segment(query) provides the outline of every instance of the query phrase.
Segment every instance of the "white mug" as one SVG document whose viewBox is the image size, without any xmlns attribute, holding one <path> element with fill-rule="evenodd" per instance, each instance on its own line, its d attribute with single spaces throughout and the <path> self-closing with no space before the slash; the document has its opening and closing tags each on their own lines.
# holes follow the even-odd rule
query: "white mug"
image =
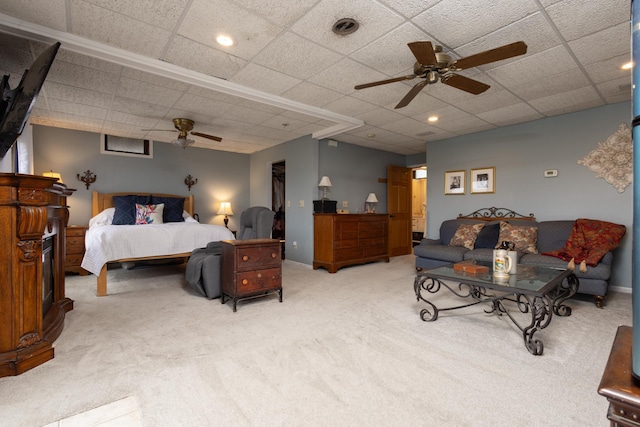
<svg viewBox="0 0 640 427">
<path fill-rule="evenodd" d="M 498 249 L 493 251 L 493 274 L 497 276 L 508 276 L 511 269 L 511 260 L 508 256 L 508 251 L 506 250 Z"/>
<path fill-rule="evenodd" d="M 509 258 L 510 262 L 510 268 L 508 271 L 509 274 L 516 274 L 517 272 L 517 251 L 513 251 L 511 250 L 507 252 L 507 257 Z"/>
</svg>

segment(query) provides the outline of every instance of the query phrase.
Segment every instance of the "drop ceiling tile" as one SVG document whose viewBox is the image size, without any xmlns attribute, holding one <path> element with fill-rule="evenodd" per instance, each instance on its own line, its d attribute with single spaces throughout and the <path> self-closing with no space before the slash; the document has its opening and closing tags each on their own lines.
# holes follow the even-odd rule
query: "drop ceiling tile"
<svg viewBox="0 0 640 427">
<path fill-rule="evenodd" d="M 419 114 L 448 106 L 450 104 L 431 95 L 434 85 L 430 85 L 426 87 L 413 99 L 409 105 L 395 110 L 395 105 L 408 93 L 412 85 L 404 85 L 405 93 L 393 103 L 387 106 L 387 109 L 405 116 L 412 117 Z"/>
<path fill-rule="evenodd" d="M 273 94 L 281 95 L 285 92 L 301 82 L 301 80 L 256 64 L 249 63 L 237 72 L 230 80 L 235 83 Z"/>
<path fill-rule="evenodd" d="M 613 58 L 585 65 L 584 68 L 593 82 L 596 83 L 604 82 L 609 80 L 626 77 L 631 78 L 631 70 L 624 70 L 620 67 L 631 60 L 629 54 L 624 54 Z"/>
<path fill-rule="evenodd" d="M 589 86 L 555 94 L 541 98 L 529 101 L 530 105 L 540 112 L 547 115 L 555 115 L 562 111 L 562 114 L 582 109 L 591 108 L 604 104 L 596 91 L 590 86 Z"/>
<path fill-rule="evenodd" d="M 407 18 L 411 18 L 422 12 L 427 9 L 436 4 L 440 0 L 380 0 L 380 2 L 386 5 L 402 15 Z"/>
<path fill-rule="evenodd" d="M 139 132 L 143 132 L 143 129 L 153 128 L 157 124 L 160 117 L 155 118 L 146 116 L 140 116 L 129 113 L 123 113 L 118 111 L 112 110 L 107 116 L 107 121 L 115 123 L 125 124 L 135 126 Z"/>
<path fill-rule="evenodd" d="M 203 73 L 210 76 L 228 79 L 247 63 L 241 58 L 226 54 L 220 51 L 180 36 L 175 36 L 172 40 L 165 55 L 166 61 L 185 68 Z"/>
<path fill-rule="evenodd" d="M 346 96 L 326 105 L 325 108 L 331 111 L 349 116 L 353 116 L 367 112 L 372 110 L 376 108 L 376 106 L 372 104 L 365 102 L 349 96 Z"/>
<path fill-rule="evenodd" d="M 302 82 L 282 94 L 284 97 L 304 104 L 322 107 L 344 96 L 343 94 L 309 82 Z"/>
<path fill-rule="evenodd" d="M 282 117 L 289 117 L 297 120 L 304 121 L 309 123 L 318 124 L 316 125 L 327 127 L 335 124 L 336 123 L 328 121 L 322 120 L 318 120 L 318 118 L 314 116 L 308 115 L 294 111 L 288 110 L 281 113 Z"/>
<path fill-rule="evenodd" d="M 383 109 L 374 109 L 358 115 L 356 117 L 364 121 L 367 125 L 378 126 L 405 118 L 406 117 L 401 114 L 395 112 Z"/>
<path fill-rule="evenodd" d="M 108 111 L 104 108 L 95 107 L 86 105 L 82 105 L 67 101 L 53 98 L 47 98 L 47 103 L 49 110 L 94 119 L 104 119 Z"/>
<path fill-rule="evenodd" d="M 411 87 L 399 82 L 379 86 L 375 86 L 355 91 L 350 96 L 373 104 L 381 107 L 391 105 L 396 106 L 401 99 L 403 99 Z"/>
<path fill-rule="evenodd" d="M 371 42 L 403 22 L 404 18 L 391 10 L 372 0 L 351 0 L 347 2 L 343 0 L 324 0 L 317 3 L 315 7 L 290 27 L 295 33 L 320 45 L 343 54 L 348 54 Z M 354 33 L 347 35 L 337 35 L 331 30 L 335 22 L 343 18 L 353 18 L 359 23 L 359 29 Z"/>
<path fill-rule="evenodd" d="M 533 1 L 521 1 L 515 2 L 507 0 L 494 0 L 490 2 L 471 0 L 444 0 L 412 19 L 419 27 L 436 37 L 444 44 L 453 49 L 468 43 L 472 40 L 486 35 L 500 28 L 515 22 L 535 12 L 537 8 Z"/>
<path fill-rule="evenodd" d="M 387 79 L 390 77 L 348 58 L 345 58 L 334 64 L 327 67 L 317 74 L 310 78 L 309 82 L 328 88 L 343 94 L 350 94 L 355 91 L 354 86 L 358 84 Z"/>
<path fill-rule="evenodd" d="M 42 115 L 42 109 L 31 115 L 30 119 L 33 124 L 49 125 L 49 123 L 56 123 L 51 126 L 58 127 L 65 127 L 71 124 L 78 124 L 82 129 L 79 130 L 90 130 L 99 133 L 102 127 L 103 119 L 93 118 L 55 111 L 51 111 Z"/>
<path fill-rule="evenodd" d="M 290 32 L 286 32 L 280 36 L 263 50 L 254 58 L 253 62 L 301 79 L 306 79 L 314 75 L 342 59 L 340 55 Z M 313 51 L 313 55 L 308 54 Z"/>
<path fill-rule="evenodd" d="M 110 94 L 114 93 L 117 87 L 119 76 L 114 74 L 104 72 L 65 62 L 55 60 L 47 76 L 47 82 L 52 82 L 91 90 Z"/>
<path fill-rule="evenodd" d="M 181 97 L 182 92 L 160 86 L 123 77 L 120 80 L 116 95 L 122 97 L 158 105 L 171 106 Z"/>
<path fill-rule="evenodd" d="M 309 125 L 309 123 L 305 121 L 297 120 L 289 117 L 285 117 L 281 115 L 277 115 L 270 118 L 262 122 L 261 125 L 280 130 L 289 132 L 296 131 L 300 129 Z"/>
<path fill-rule="evenodd" d="M 220 114 L 220 116 L 228 118 L 237 118 L 243 122 L 254 124 L 259 124 L 273 117 L 273 114 L 269 113 L 239 106 L 233 106 Z"/>
<path fill-rule="evenodd" d="M 190 89 L 191 85 L 177 80 L 142 71 L 127 67 L 123 67 L 122 70 L 122 76 L 135 80 L 183 92 Z"/>
<path fill-rule="evenodd" d="M 40 94 L 48 98 L 54 98 L 60 100 L 66 101 L 81 105 L 85 105 L 107 109 L 111 106 L 112 95 L 96 91 L 61 84 L 50 81 L 46 81 Z"/>
<path fill-rule="evenodd" d="M 512 105 L 485 112 L 479 113 L 478 117 L 497 126 L 506 126 L 539 119 L 544 118 L 544 116 L 538 112 L 529 105 L 525 103 L 520 103 L 518 104 Z"/>
<path fill-rule="evenodd" d="M 178 23 L 183 12 L 190 0 L 137 0 L 134 8 L 130 2 L 124 2 L 120 0 L 83 0 L 86 2 L 114 12 L 118 14 L 127 15 L 133 18 L 151 25 L 157 27 L 168 29 L 173 29 Z"/>
<path fill-rule="evenodd" d="M 546 8 L 548 15 L 551 19 L 562 35 L 567 41 L 571 41 L 605 29 L 615 24 L 624 23 L 628 26 L 630 11 L 629 0 L 602 0 L 596 1 L 566 0 L 555 4 Z"/>
<path fill-rule="evenodd" d="M 65 4 L 66 0 L 32 0 L 28 1 L 22 0 L 3 0 L 0 4 L 0 12 L 11 16 L 35 23 L 60 31 L 65 31 L 67 27 L 65 8 Z"/>
<path fill-rule="evenodd" d="M 518 86 L 512 87 L 510 90 L 524 100 L 529 100 L 542 98 L 546 96 L 562 92 L 587 86 L 590 82 L 580 68 L 574 68 L 559 73 L 546 76 L 538 80 L 528 82 Z"/>
<path fill-rule="evenodd" d="M 188 94 L 211 99 L 223 102 L 230 104 L 236 103 L 240 98 L 236 96 L 228 94 L 215 90 L 200 87 L 200 86 L 193 85 L 188 89 Z"/>
<path fill-rule="evenodd" d="M 156 120 L 165 117 L 169 110 L 168 106 L 162 106 L 129 98 L 126 98 L 115 96 L 110 106 L 111 110 L 140 116 L 148 115 L 148 116 L 156 118 Z"/>
<path fill-rule="evenodd" d="M 351 58 L 387 75 L 382 80 L 392 76 L 412 74 L 414 64 L 416 60 L 407 44 L 414 41 L 425 40 L 429 40 L 429 36 L 423 31 L 411 23 L 408 22 L 379 38 L 351 55 Z"/>
<path fill-rule="evenodd" d="M 462 110 L 471 114 L 477 114 L 481 112 L 488 111 L 502 107 L 516 104 L 522 101 L 512 93 L 506 90 L 500 90 L 498 89 L 493 91 L 490 90 L 476 97 L 468 99 L 463 102 L 456 105 Z"/>
<path fill-rule="evenodd" d="M 288 27 L 309 11 L 317 2 L 317 0 L 299 0 L 288 2 L 284 6 L 282 0 L 234 0 L 235 3 L 270 21 L 284 27 Z"/>
<path fill-rule="evenodd" d="M 630 76 L 619 78 L 619 79 L 609 81 L 596 85 L 596 86 L 600 92 L 604 97 L 609 98 L 626 99 L 631 99 L 632 90 L 631 88 L 632 82 Z"/>
<path fill-rule="evenodd" d="M 278 106 L 268 104 L 248 99 L 241 99 L 235 103 L 236 105 L 262 112 L 266 113 L 270 113 L 272 115 L 276 115 L 284 113 L 286 110 Z"/>
<path fill-rule="evenodd" d="M 631 39 L 629 22 L 627 22 L 578 39 L 569 43 L 570 47 L 578 59 L 582 64 L 588 64 L 600 61 L 604 59 L 613 58 L 625 54 L 630 56 L 630 39 Z"/>
<path fill-rule="evenodd" d="M 213 116 L 219 116 L 233 107 L 234 103 L 229 103 L 206 97 L 199 96 L 191 93 L 184 94 L 170 107 L 177 109 L 196 112 L 199 111 L 204 111 Z"/>
<path fill-rule="evenodd" d="M 57 54 L 55 61 L 64 62 L 100 71 L 105 73 L 109 73 L 119 75 L 123 72 L 123 66 L 115 63 L 80 54 L 66 50 L 62 45 Z"/>
<path fill-rule="evenodd" d="M 114 46 L 132 52 L 137 53 L 158 59 L 169 39 L 171 32 L 137 20 L 125 15 L 113 12 L 80 0 L 69 0 L 73 34 Z"/>
<path fill-rule="evenodd" d="M 284 28 L 269 22 L 250 12 L 245 9 L 225 0 L 193 0 L 178 30 L 178 34 L 208 47 L 217 49 L 230 55 L 248 60 L 253 57 L 273 40 Z M 235 43 L 232 47 L 222 47 L 215 42 L 215 38 L 222 34 L 234 37 Z"/>
<path fill-rule="evenodd" d="M 403 135 L 412 136 L 429 130 L 429 125 L 422 121 L 407 117 L 400 120 L 382 125 L 379 127 L 385 130 L 390 131 L 394 133 L 399 133 Z"/>
</svg>

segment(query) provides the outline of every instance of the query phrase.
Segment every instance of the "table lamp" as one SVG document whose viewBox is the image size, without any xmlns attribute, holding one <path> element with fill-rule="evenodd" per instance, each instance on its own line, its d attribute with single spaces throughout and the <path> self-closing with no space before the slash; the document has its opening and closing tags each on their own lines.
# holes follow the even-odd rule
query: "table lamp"
<svg viewBox="0 0 640 427">
<path fill-rule="evenodd" d="M 366 200 L 365 207 L 365 211 L 368 213 L 375 213 L 376 209 L 376 205 L 378 201 L 377 197 L 376 197 L 375 193 L 369 193 L 369 194 Z"/>
<path fill-rule="evenodd" d="M 233 215 L 232 208 L 231 210 L 230 202 L 221 202 L 219 210 L 217 212 L 218 215 L 224 215 L 224 221 L 225 227 L 229 228 L 228 227 L 228 223 L 229 219 L 228 220 L 228 215 Z"/>
<path fill-rule="evenodd" d="M 322 200 L 328 200 L 327 193 L 327 188 L 332 186 L 332 184 L 328 176 L 323 176 L 320 181 L 318 185 L 319 187 L 323 188 L 323 195 Z"/>
</svg>

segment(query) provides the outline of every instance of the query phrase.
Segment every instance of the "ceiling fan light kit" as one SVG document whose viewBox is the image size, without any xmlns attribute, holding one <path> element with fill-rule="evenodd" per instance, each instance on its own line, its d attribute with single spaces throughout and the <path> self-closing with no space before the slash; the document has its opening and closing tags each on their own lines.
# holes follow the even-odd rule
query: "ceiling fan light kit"
<svg viewBox="0 0 640 427">
<path fill-rule="evenodd" d="M 407 44 L 416 59 L 413 74 L 354 86 L 356 90 L 407 80 L 418 78 L 424 79 L 415 85 L 394 108 L 401 108 L 409 104 L 420 92 L 427 85 L 439 82 L 475 95 L 482 93 L 491 87 L 487 84 L 455 73 L 463 70 L 525 54 L 527 50 L 527 46 L 523 41 L 519 41 L 453 61 L 452 56 L 442 52 L 442 46 L 434 46 L 430 41 L 415 41 Z"/>
</svg>

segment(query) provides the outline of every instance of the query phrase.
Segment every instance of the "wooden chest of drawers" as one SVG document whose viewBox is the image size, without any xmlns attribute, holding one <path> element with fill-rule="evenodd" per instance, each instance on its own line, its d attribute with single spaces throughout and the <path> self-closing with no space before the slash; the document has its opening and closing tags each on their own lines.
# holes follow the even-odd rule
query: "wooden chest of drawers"
<svg viewBox="0 0 640 427">
<path fill-rule="evenodd" d="M 89 273 L 80 266 L 85 252 L 85 233 L 88 227 L 84 226 L 68 226 L 66 229 L 66 249 L 65 272 L 70 272 L 77 273 L 83 276 Z"/>
<path fill-rule="evenodd" d="M 313 268 L 325 267 L 330 273 L 334 273 L 340 268 L 346 266 L 381 260 L 389 262 L 388 245 L 388 228 L 389 218 L 388 214 L 325 214 L 315 213 L 314 218 L 314 255 Z"/>
<path fill-rule="evenodd" d="M 241 300 L 278 293 L 280 302 L 282 302 L 282 262 L 280 241 L 275 239 L 254 239 L 252 240 L 245 240 L 223 241 L 222 254 L 222 261 L 221 286 L 222 290 L 221 303 L 225 303 L 227 297 L 233 301 L 233 311 L 236 311 L 237 302 Z"/>
</svg>

